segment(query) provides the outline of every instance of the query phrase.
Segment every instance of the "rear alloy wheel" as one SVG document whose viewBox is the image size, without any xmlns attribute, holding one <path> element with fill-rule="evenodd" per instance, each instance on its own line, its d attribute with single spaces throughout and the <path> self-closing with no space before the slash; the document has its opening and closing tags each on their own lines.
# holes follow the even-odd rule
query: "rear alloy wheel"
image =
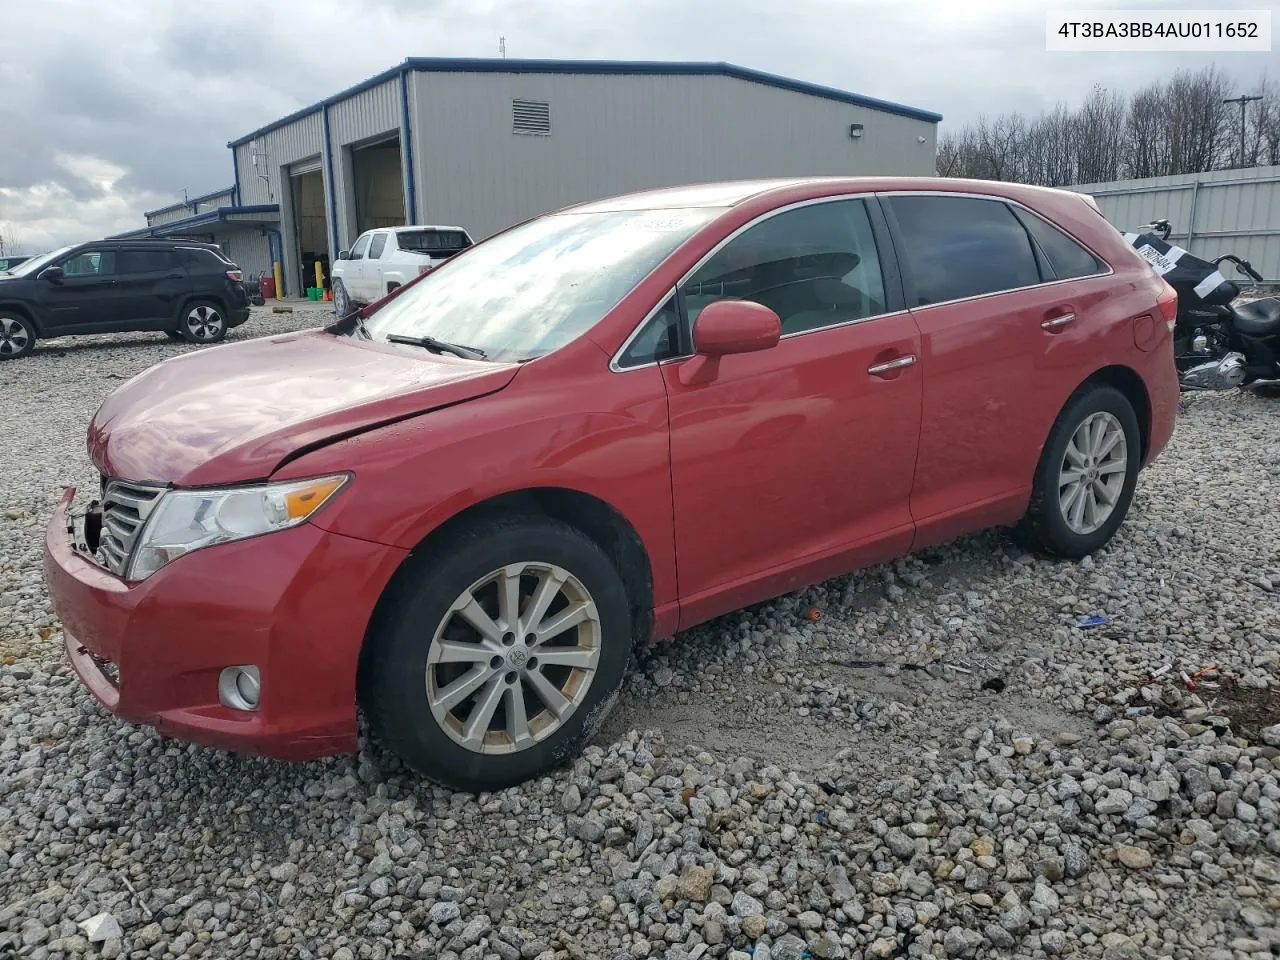
<svg viewBox="0 0 1280 960">
<path fill-rule="evenodd" d="M 209 344 L 219 342 L 226 336 L 227 326 L 219 307 L 210 301 L 197 301 L 188 305 L 185 309 L 180 329 L 181 336 L 189 343 L 198 344 Z"/>
<path fill-rule="evenodd" d="M 361 670 L 361 700 L 380 739 L 415 769 L 454 788 L 477 792 L 500 789 L 542 774 L 576 755 L 614 703 L 630 655 L 633 629 L 624 587 L 607 555 L 580 531 L 543 517 L 492 521 L 457 535 L 445 546 L 413 558 L 397 578 L 376 618 Z"/>
<path fill-rule="evenodd" d="M 1137 417 L 1129 400 L 1112 386 L 1088 386 L 1069 401 L 1057 420 L 1044 449 L 1036 477 L 1027 523 L 1034 538 L 1050 553 L 1077 559 L 1092 553 L 1109 541 L 1123 522 L 1134 494 L 1141 457 L 1141 436 Z"/>
<path fill-rule="evenodd" d="M 30 353 L 33 348 L 36 338 L 35 332 L 30 322 L 23 317 L 12 314 L 8 315 L 0 315 L 0 360 L 16 359 Z"/>
</svg>

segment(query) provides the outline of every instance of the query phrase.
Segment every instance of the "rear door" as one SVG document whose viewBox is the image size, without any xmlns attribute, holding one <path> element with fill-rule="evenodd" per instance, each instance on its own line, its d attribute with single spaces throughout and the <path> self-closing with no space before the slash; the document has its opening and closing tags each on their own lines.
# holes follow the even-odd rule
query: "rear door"
<svg viewBox="0 0 1280 960">
<path fill-rule="evenodd" d="M 124 247 L 117 252 L 117 277 L 120 315 L 117 322 L 125 329 L 164 329 L 171 325 L 182 300 L 191 292 L 191 281 L 184 266 L 179 263 L 174 251 L 165 249 L 135 249 Z"/>
<path fill-rule="evenodd" d="M 1065 398 L 1090 371 L 1081 369 L 1079 350 L 1071 348 L 1086 334 L 1082 318 L 1105 292 L 1105 266 L 1080 248 L 1089 265 L 1076 264 L 1058 277 L 1029 232 L 1024 217 L 1039 218 L 1018 205 L 997 198 L 939 193 L 907 193 L 882 196 L 902 266 L 906 301 L 920 329 L 923 409 L 919 451 L 910 507 L 917 526 L 917 548 L 991 525 L 1015 522 L 1025 511 L 1041 448 Z M 1084 270 L 1095 275 L 1092 282 L 1078 278 Z"/>
<path fill-rule="evenodd" d="M 42 309 L 42 326 L 52 335 L 104 332 L 113 330 L 121 315 L 116 268 L 116 250 L 108 246 L 98 246 L 80 250 L 56 264 L 63 268 L 64 276 L 57 280 L 40 280 L 37 296 Z"/>
<path fill-rule="evenodd" d="M 372 234 L 367 254 L 362 267 L 362 277 L 368 297 L 371 301 L 379 298 L 386 293 L 385 285 L 383 281 L 383 267 L 382 258 L 388 247 L 388 236 L 385 230 Z"/>
</svg>

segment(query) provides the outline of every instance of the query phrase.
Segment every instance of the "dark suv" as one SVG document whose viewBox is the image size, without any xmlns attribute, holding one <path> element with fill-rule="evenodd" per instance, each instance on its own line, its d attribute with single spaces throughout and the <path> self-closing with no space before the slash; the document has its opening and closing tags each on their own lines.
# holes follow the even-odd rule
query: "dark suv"
<svg viewBox="0 0 1280 960">
<path fill-rule="evenodd" d="M 139 331 L 163 331 L 173 338 L 199 344 L 220 342 L 229 329 L 247 321 L 250 304 L 239 267 L 227 258 L 216 245 L 191 241 L 109 240 L 66 247 L 29 260 L 0 275 L 0 360 L 17 358 L 30 352 L 36 339 L 73 335 Z"/>
</svg>

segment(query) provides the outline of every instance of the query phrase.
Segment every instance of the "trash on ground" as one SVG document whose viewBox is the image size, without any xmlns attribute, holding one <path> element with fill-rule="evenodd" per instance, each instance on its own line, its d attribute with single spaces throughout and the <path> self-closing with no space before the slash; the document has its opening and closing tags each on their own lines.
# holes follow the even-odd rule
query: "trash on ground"
<svg viewBox="0 0 1280 960">
<path fill-rule="evenodd" d="M 1000 677 L 992 677 L 982 683 L 981 689 L 986 690 L 990 690 L 994 692 L 999 693 L 1005 689 L 1006 683 L 1004 679 Z"/>
<path fill-rule="evenodd" d="M 1081 629 L 1090 629 L 1108 624 L 1110 621 L 1108 617 L 1099 615 L 1086 617 L 1078 621 L 1077 627 Z"/>
</svg>

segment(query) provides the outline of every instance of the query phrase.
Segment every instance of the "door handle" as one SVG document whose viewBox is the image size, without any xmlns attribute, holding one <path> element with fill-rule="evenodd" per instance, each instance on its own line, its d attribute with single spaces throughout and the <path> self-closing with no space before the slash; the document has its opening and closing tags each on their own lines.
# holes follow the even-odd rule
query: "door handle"
<svg viewBox="0 0 1280 960">
<path fill-rule="evenodd" d="M 880 376 L 904 368 L 908 367 L 916 363 L 917 359 L 916 355 L 912 355 L 908 354 L 882 363 L 872 365 L 868 369 L 869 374 L 875 376 Z"/>
<path fill-rule="evenodd" d="M 1071 312 L 1044 320 L 1041 324 L 1042 328 L 1048 331 L 1055 331 L 1063 328 L 1074 321 L 1076 317 L 1075 313 Z"/>
</svg>

